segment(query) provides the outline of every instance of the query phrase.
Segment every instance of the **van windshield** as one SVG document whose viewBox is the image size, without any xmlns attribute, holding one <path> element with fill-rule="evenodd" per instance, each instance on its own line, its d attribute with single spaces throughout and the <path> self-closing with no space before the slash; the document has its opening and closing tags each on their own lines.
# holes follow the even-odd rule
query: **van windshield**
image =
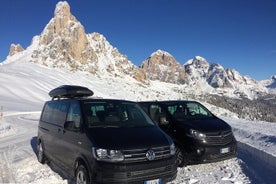
<svg viewBox="0 0 276 184">
<path fill-rule="evenodd" d="M 104 102 L 100 101 L 102 102 L 85 102 L 84 104 L 84 108 L 85 118 L 87 122 L 88 128 L 102 127 L 106 128 L 111 127 L 115 128 L 124 127 L 136 127 L 153 126 L 155 125 L 152 121 L 145 113 L 136 103 L 120 102 L 118 101 Z"/>
<path fill-rule="evenodd" d="M 214 117 L 210 111 L 202 105 L 200 103 L 194 102 L 181 102 L 180 100 L 180 102 L 168 104 L 166 104 L 168 112 L 170 113 L 172 117 L 179 121 L 181 121 L 195 119 L 213 118 Z"/>
</svg>

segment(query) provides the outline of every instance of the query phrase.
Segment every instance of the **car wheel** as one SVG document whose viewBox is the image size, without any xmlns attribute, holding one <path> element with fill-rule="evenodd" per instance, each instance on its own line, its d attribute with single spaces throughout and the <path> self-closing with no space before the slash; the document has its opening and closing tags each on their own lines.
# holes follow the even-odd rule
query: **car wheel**
<svg viewBox="0 0 276 184">
<path fill-rule="evenodd" d="M 44 152 L 44 148 L 42 144 L 42 142 L 39 142 L 37 145 L 38 154 L 37 157 L 39 162 L 43 164 L 45 163 L 46 159 L 45 153 Z"/>
<path fill-rule="evenodd" d="M 88 184 L 90 183 L 89 179 L 89 175 L 87 170 L 85 166 L 81 165 L 79 165 L 76 172 L 76 184 Z"/>
<path fill-rule="evenodd" d="M 176 146 L 175 150 L 176 148 L 176 159 L 177 165 L 178 167 L 182 167 L 186 165 L 187 165 L 187 161 L 185 157 L 186 157 L 186 154 L 178 147 L 180 146 Z"/>
</svg>

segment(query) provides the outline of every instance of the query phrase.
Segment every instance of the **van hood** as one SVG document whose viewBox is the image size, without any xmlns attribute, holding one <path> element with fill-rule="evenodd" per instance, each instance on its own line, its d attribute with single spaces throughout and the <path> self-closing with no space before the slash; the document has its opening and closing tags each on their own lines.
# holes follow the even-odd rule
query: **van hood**
<svg viewBox="0 0 276 184">
<path fill-rule="evenodd" d="M 185 130 L 192 129 L 197 130 L 201 132 L 215 132 L 231 130 L 231 126 L 222 120 L 218 118 L 214 117 L 215 118 L 196 119 L 192 119 L 185 121 L 177 121 L 178 126 L 179 126 L 183 129 L 187 129 Z"/>
<path fill-rule="evenodd" d="M 138 127 L 132 128 L 127 127 L 121 128 L 123 127 L 117 128 L 92 128 L 88 130 L 88 135 L 91 139 L 94 147 L 106 149 L 122 150 L 131 149 L 135 149 L 146 148 L 148 149 L 153 147 L 168 146 L 172 142 L 170 138 L 159 128 L 155 126 L 149 127 Z"/>
</svg>

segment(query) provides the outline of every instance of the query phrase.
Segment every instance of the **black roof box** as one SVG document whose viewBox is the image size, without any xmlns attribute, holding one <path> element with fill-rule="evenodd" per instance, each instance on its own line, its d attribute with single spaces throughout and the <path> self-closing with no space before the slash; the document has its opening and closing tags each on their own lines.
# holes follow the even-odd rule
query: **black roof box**
<svg viewBox="0 0 276 184">
<path fill-rule="evenodd" d="M 93 91 L 85 87 L 81 86 L 68 85 L 64 85 L 59 87 L 58 87 L 52 90 L 48 93 L 50 97 L 55 98 L 67 98 L 82 97 L 86 97 L 91 96 L 95 93 Z"/>
</svg>

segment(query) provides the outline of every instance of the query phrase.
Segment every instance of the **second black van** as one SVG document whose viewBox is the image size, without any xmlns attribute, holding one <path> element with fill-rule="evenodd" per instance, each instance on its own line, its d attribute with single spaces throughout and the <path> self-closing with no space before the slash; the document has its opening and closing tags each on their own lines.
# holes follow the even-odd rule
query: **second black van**
<svg viewBox="0 0 276 184">
<path fill-rule="evenodd" d="M 147 114 L 174 140 L 176 148 L 177 162 L 179 167 L 189 164 L 213 162 L 228 159 L 234 157 L 237 152 L 237 142 L 233 134 L 231 126 L 210 112 L 208 109 L 198 102 L 194 101 L 189 101 L 174 100 L 170 101 L 155 101 L 139 102 L 139 103 Z"/>
</svg>

